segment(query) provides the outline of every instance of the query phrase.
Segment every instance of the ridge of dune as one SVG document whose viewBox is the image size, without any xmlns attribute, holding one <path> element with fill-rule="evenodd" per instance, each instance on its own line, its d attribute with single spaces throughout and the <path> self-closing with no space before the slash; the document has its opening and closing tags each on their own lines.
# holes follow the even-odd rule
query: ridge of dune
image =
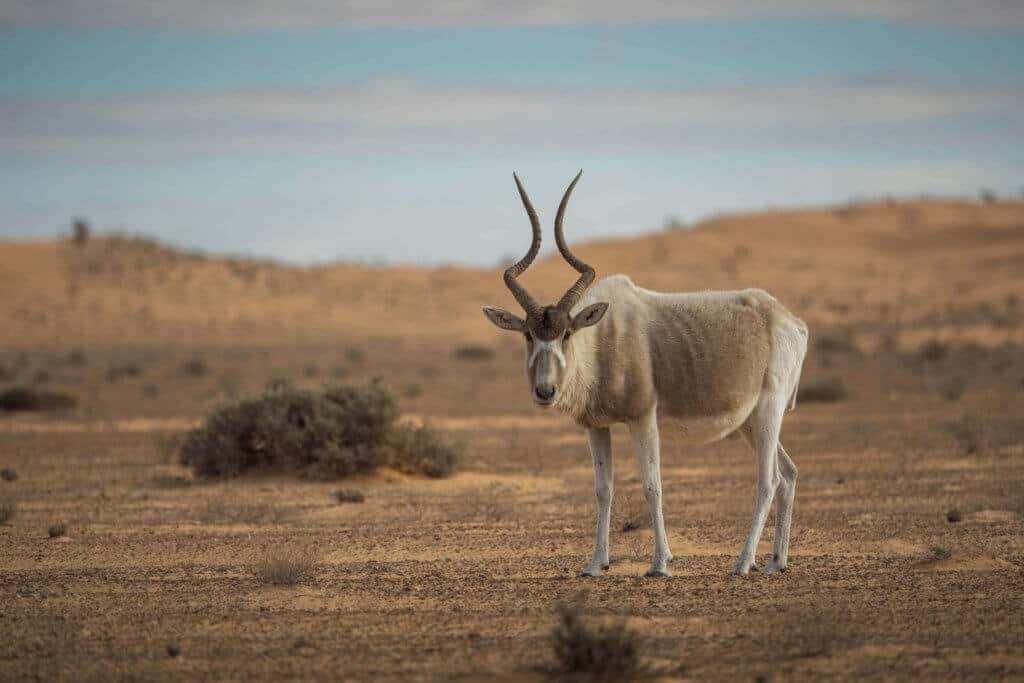
<svg viewBox="0 0 1024 683">
<path fill-rule="evenodd" d="M 477 338 L 491 333 L 479 312 L 481 304 L 513 305 L 496 268 L 377 266 L 342 263 L 304 267 L 252 259 L 202 255 L 169 248 L 145 239 L 97 236 L 81 247 L 68 241 L 0 242 L 0 345 L 6 348 L 40 347 L 71 338 L 83 343 L 113 345 L 128 337 L 141 344 L 201 340 L 212 345 L 276 341 L 313 342 L 331 338 L 388 336 Z M 621 239 L 578 240 L 573 249 L 602 275 L 625 272 L 641 286 L 667 291 L 751 287 L 768 289 L 809 322 L 826 325 L 869 320 L 932 327 L 973 322 L 998 325 L 1003 309 L 1014 305 L 1012 286 L 1024 273 L 1024 200 L 987 203 L 943 200 L 850 204 L 839 207 L 765 211 L 716 217 L 684 230 L 670 230 Z M 538 297 L 554 299 L 573 281 L 572 272 L 555 253 L 539 261 L 522 279 Z"/>
</svg>

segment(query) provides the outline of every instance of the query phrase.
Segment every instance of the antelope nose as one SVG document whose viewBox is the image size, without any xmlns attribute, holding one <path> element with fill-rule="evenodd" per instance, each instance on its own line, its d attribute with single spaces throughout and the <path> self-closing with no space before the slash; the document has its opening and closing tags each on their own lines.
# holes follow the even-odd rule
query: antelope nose
<svg viewBox="0 0 1024 683">
<path fill-rule="evenodd" d="M 557 388 L 553 385 L 546 384 L 544 385 L 537 385 L 535 388 L 535 395 L 538 400 L 545 401 L 549 401 L 553 399 Z"/>
</svg>

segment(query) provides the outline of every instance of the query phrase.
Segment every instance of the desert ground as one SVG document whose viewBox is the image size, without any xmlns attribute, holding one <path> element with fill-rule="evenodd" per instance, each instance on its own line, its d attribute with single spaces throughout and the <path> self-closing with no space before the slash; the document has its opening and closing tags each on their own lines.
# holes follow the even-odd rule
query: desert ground
<svg viewBox="0 0 1024 683">
<path fill-rule="evenodd" d="M 576 252 L 604 275 L 623 271 L 644 287 L 665 290 L 758 287 L 771 291 L 811 327 L 811 348 L 796 409 L 785 420 L 782 439 L 800 470 L 789 570 L 781 574 L 728 575 L 750 525 L 756 464 L 739 438 L 693 447 L 664 425 L 662 452 L 666 523 L 674 556 L 671 579 L 644 578 L 652 543 L 627 430 L 613 430 L 617 467 L 610 570 L 597 580 L 577 577 L 591 553 L 595 502 L 585 434 L 563 417 L 534 408 L 527 393 L 520 338 L 494 329 L 479 311 L 483 303 L 514 308 L 496 269 L 337 265 L 307 268 L 189 253 L 141 239 L 0 243 L 0 391 L 16 386 L 69 395 L 77 405 L 57 411 L 0 412 L 0 466 L 16 474 L 0 481 L 0 499 L 15 510 L 0 527 L 0 680 L 558 680 L 550 636 L 559 603 L 576 602 L 588 621 L 618 624 L 639 634 L 651 676 L 663 680 L 1024 679 L 1024 203 L 920 200 L 727 216 L 626 240 L 581 242 Z M 398 397 L 404 420 L 427 423 L 463 447 L 458 469 L 448 478 L 432 479 L 384 469 L 337 482 L 276 474 L 210 481 L 197 478 L 176 459 L 179 437 L 216 408 L 282 380 L 302 388 L 379 379 Z M 267 585 L 255 572 L 261 556 L 288 547 L 315 556 L 314 572 L 295 586 Z M 524 276 L 531 290 L 554 299 L 575 279 L 567 265 L 551 255 Z M 340 488 L 360 489 L 366 502 L 340 504 L 332 494 Z M 758 559 L 768 554 L 774 529 L 770 518 Z"/>
</svg>

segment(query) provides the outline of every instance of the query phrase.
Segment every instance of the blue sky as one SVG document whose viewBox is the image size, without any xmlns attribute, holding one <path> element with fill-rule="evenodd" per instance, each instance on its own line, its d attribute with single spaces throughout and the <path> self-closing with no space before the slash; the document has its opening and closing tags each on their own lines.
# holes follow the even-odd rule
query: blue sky
<svg viewBox="0 0 1024 683">
<path fill-rule="evenodd" d="M 586 169 L 566 225 L 573 239 L 651 231 L 671 215 L 692 221 L 716 212 L 836 202 L 855 197 L 928 193 L 974 195 L 982 187 L 1019 196 L 1024 176 L 1024 12 L 997 1 L 959 13 L 944 3 L 904 2 L 897 10 L 831 3 L 765 2 L 756 16 L 729 1 L 688 10 L 637 0 L 626 17 L 615 3 L 453 3 L 426 15 L 420 5 L 340 3 L 151 5 L 117 0 L 14 3 L 0 13 L 0 237 L 48 237 L 64 232 L 73 216 L 85 216 L 98 228 L 152 234 L 175 244 L 303 262 L 343 259 L 490 264 L 525 247 L 527 224 L 514 192 L 510 171 L 518 170 L 546 220 L 575 169 Z"/>
</svg>

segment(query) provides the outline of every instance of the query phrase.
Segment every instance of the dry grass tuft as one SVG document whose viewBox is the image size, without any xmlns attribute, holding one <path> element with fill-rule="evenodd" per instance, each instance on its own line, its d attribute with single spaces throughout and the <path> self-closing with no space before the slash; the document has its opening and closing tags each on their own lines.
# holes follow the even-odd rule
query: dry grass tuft
<svg viewBox="0 0 1024 683">
<path fill-rule="evenodd" d="M 196 357 L 190 359 L 183 364 L 180 369 L 180 373 L 184 376 L 188 377 L 197 378 L 203 377 L 210 373 L 210 368 L 202 358 Z"/>
<path fill-rule="evenodd" d="M 21 412 L 67 410 L 76 406 L 76 399 L 68 395 L 56 392 L 40 391 L 23 387 L 15 387 L 0 393 L 0 411 Z"/>
<path fill-rule="evenodd" d="M 833 375 L 828 377 L 805 380 L 799 388 L 797 395 L 797 402 L 816 402 L 827 403 L 843 401 L 848 397 L 848 391 L 845 384 L 841 378 Z"/>
<path fill-rule="evenodd" d="M 317 564 L 315 551 L 292 548 L 276 548 L 267 552 L 256 564 L 254 569 L 256 577 L 264 585 L 291 586 L 310 580 L 314 575 Z"/>
<path fill-rule="evenodd" d="M 960 419 L 947 423 L 947 429 L 959 443 L 965 454 L 980 454 L 988 450 L 990 443 L 990 436 L 988 426 L 982 417 L 974 414 L 964 414 Z"/>
<path fill-rule="evenodd" d="M 12 468 L 5 467 L 5 468 L 0 469 L 0 480 L 8 482 L 12 482 L 17 480 L 18 478 L 17 472 Z"/>
<path fill-rule="evenodd" d="M 609 680 L 627 680 L 644 674 L 645 670 L 640 655 L 641 641 L 639 636 L 621 621 L 609 624 L 588 625 L 584 621 L 578 604 L 558 606 L 559 622 L 551 637 L 554 653 L 561 674 L 586 674 L 592 677 Z"/>
<path fill-rule="evenodd" d="M 939 363 L 946 359 L 950 352 L 950 346 L 943 341 L 933 339 L 921 346 L 917 353 L 917 358 L 922 361 L 928 363 Z"/>
<path fill-rule="evenodd" d="M 496 352 L 492 348 L 478 345 L 466 345 L 455 348 L 452 352 L 452 356 L 457 360 L 468 361 L 486 361 L 491 360 L 496 356 Z"/>
<path fill-rule="evenodd" d="M 51 524 L 48 529 L 48 534 L 50 538 L 62 537 L 67 535 L 67 525 L 63 522 L 56 522 L 58 523 Z"/>
<path fill-rule="evenodd" d="M 646 502 L 642 495 L 626 494 L 620 497 L 619 505 L 612 504 L 614 510 L 612 522 L 612 527 L 622 532 L 628 532 L 650 526 L 651 522 L 650 515 Z"/>
<path fill-rule="evenodd" d="M 0 524 L 4 524 L 7 523 L 14 518 L 17 513 L 17 505 L 11 500 L 0 500 Z"/>
<path fill-rule="evenodd" d="M 340 503 L 361 503 L 365 501 L 365 496 L 362 491 L 355 489 L 338 489 L 333 494 L 334 498 Z"/>
</svg>

